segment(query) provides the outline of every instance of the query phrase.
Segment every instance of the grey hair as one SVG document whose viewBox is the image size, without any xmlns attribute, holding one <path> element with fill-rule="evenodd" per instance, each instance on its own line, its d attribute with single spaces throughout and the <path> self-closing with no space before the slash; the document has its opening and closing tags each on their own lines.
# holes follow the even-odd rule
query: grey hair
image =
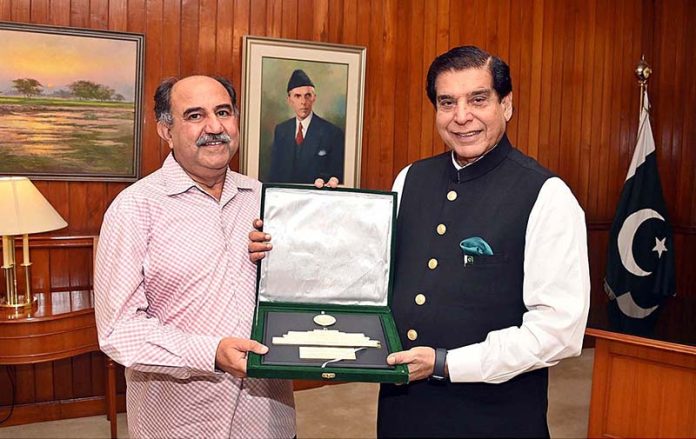
<svg viewBox="0 0 696 439">
<path fill-rule="evenodd" d="M 173 123 L 173 117 L 171 113 L 169 112 L 162 112 L 157 119 L 158 122 L 162 122 L 166 125 L 172 125 Z"/>
</svg>

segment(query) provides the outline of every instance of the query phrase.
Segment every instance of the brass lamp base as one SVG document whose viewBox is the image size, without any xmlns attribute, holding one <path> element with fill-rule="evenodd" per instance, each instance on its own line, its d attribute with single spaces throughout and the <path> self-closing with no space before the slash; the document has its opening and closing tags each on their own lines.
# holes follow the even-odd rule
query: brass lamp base
<svg viewBox="0 0 696 439">
<path fill-rule="evenodd" d="M 37 297 L 33 297 L 29 296 L 26 300 L 24 295 L 18 295 L 18 303 L 8 303 L 7 298 L 3 298 L 0 304 L 0 308 L 12 308 L 16 309 L 21 308 L 30 307 L 37 303 Z"/>
<path fill-rule="evenodd" d="M 0 299 L 0 308 L 12 308 L 16 309 L 30 307 L 36 302 L 36 298 L 32 298 L 31 287 L 31 272 L 30 268 L 32 264 L 29 261 L 20 265 L 24 268 L 25 278 L 25 292 L 22 296 L 18 292 L 17 284 L 16 267 L 14 263 L 14 242 L 11 236 L 8 240 L 10 247 L 7 255 L 11 262 L 9 265 L 3 265 L 2 268 L 6 283 L 6 293 L 5 298 Z"/>
</svg>

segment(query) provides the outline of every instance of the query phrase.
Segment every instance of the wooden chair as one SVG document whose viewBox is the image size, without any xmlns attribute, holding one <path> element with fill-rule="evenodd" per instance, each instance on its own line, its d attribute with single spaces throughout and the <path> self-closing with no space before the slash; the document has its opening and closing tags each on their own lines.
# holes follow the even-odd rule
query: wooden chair
<svg viewBox="0 0 696 439">
<path fill-rule="evenodd" d="M 116 389 L 116 363 L 105 354 L 106 376 L 105 398 L 106 406 L 106 412 L 107 418 L 110 422 L 110 433 L 112 439 L 117 439 L 117 412 Z"/>
</svg>

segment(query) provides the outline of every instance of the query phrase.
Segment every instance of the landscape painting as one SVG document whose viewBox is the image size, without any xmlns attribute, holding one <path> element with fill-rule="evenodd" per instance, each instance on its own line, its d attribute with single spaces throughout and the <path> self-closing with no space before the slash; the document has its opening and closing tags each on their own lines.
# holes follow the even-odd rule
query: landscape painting
<svg viewBox="0 0 696 439">
<path fill-rule="evenodd" d="M 0 149 L 0 175 L 21 175 L 39 179 L 118 181 L 135 181 L 139 175 L 143 36 L 135 34 L 0 23 Z"/>
</svg>

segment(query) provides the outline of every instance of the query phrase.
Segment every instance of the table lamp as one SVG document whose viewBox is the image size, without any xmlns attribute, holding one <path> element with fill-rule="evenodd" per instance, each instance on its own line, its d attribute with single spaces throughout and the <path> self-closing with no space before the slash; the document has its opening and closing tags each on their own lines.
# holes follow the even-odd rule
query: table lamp
<svg viewBox="0 0 696 439">
<path fill-rule="evenodd" d="M 6 287 L 6 294 L 4 299 L 0 299 L 0 307 L 20 308 L 32 305 L 29 247 L 28 234 L 45 232 L 63 228 L 67 226 L 66 222 L 43 196 L 27 177 L 0 177 L 0 235 L 2 235 L 2 246 L 3 250 L 2 269 L 4 275 Z M 19 295 L 17 288 L 16 265 L 14 235 L 23 235 L 23 264 L 26 282 L 25 295 Z"/>
</svg>

